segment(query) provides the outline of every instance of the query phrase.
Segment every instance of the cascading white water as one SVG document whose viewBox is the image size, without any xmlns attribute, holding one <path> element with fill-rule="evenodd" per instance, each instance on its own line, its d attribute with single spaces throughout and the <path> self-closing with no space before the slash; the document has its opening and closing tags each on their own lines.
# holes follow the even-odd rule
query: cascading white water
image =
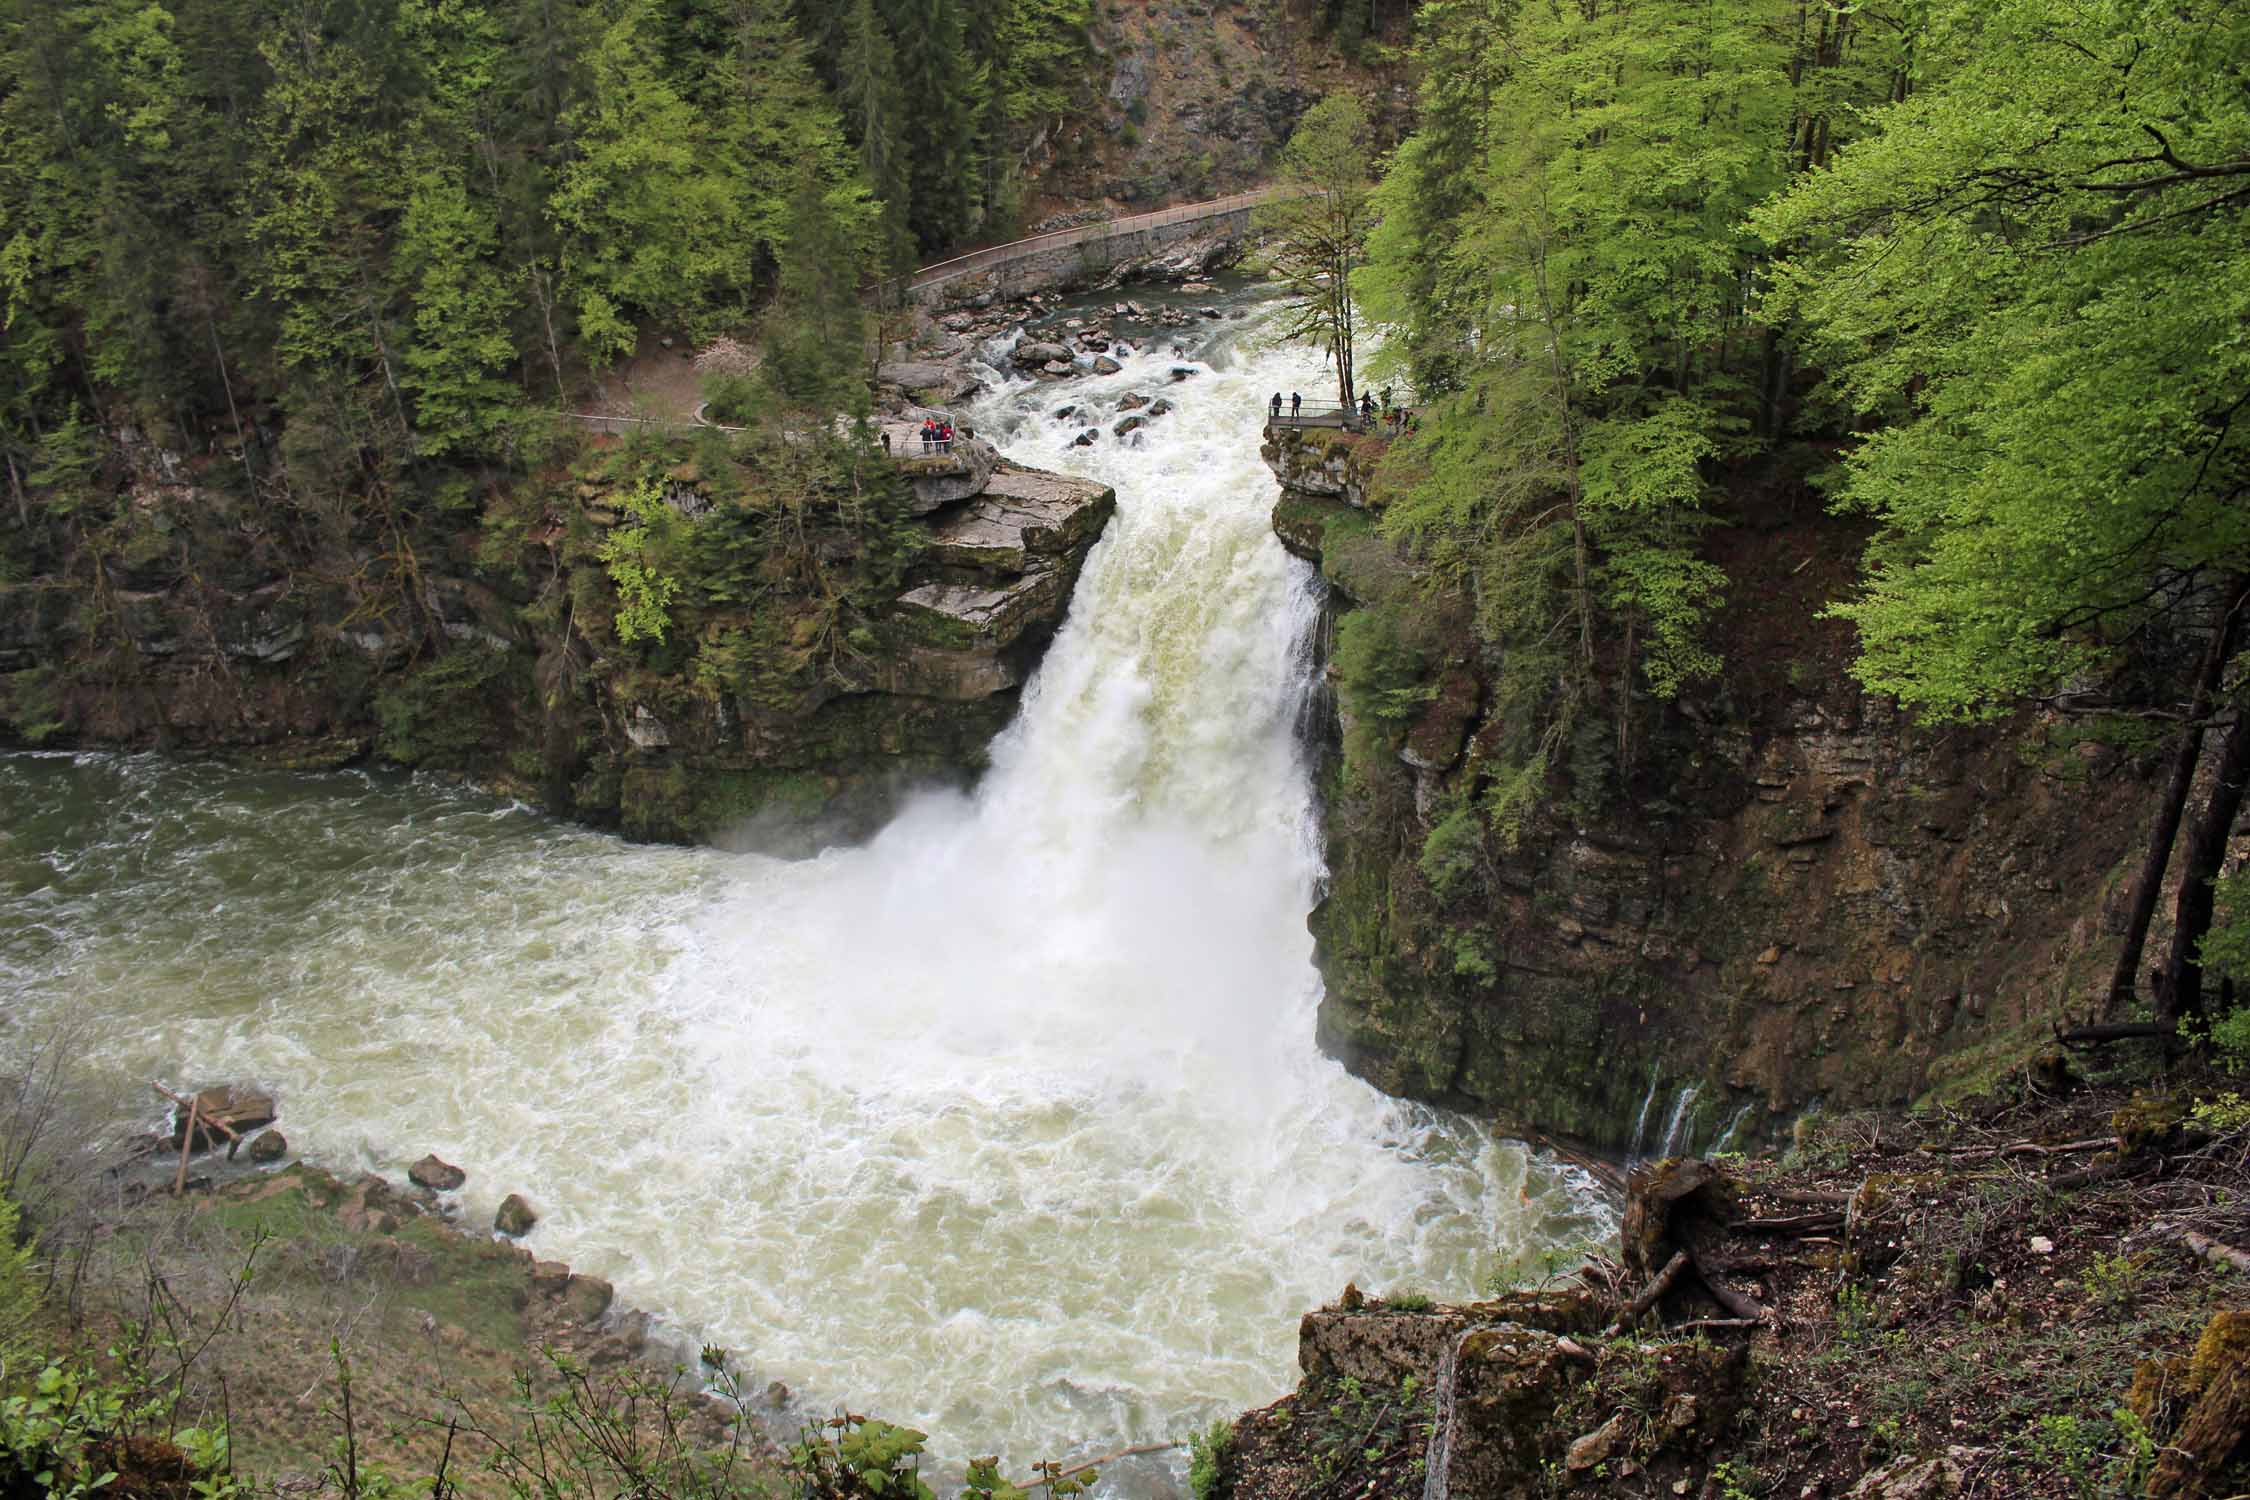
<svg viewBox="0 0 2250 1500">
<path fill-rule="evenodd" d="M 468 1216 L 521 1189 L 543 1209 L 533 1248 L 618 1281 L 621 1296 L 733 1350 L 754 1379 L 930 1428 L 940 1451 L 1031 1458 L 1174 1437 L 1289 1386 L 1297 1316 L 1346 1284 L 1468 1295 L 1495 1262 L 1595 1227 L 1586 1184 L 1467 1123 L 1382 1099 L 1314 1050 L 1311 1015 L 1319 993 L 1304 922 L 1321 868 L 1307 774 L 1290 728 L 1308 676 L 1315 583 L 1269 534 L 1274 483 L 1256 457 L 1263 404 L 1274 388 L 1320 390 L 1316 364 L 1254 349 L 1172 386 L 1169 358 L 1137 357 L 1117 376 L 1002 390 L 969 417 L 1018 461 L 1097 476 L 1119 488 L 1120 512 L 1089 562 L 1070 615 L 976 795 L 921 798 L 869 845 L 805 862 L 627 846 L 461 793 L 364 777 L 276 779 L 102 757 L 0 759 L 0 815 L 41 842 L 0 841 L 0 896 L 31 921 L 0 939 L 0 985 L 27 1024 L 81 1005 L 100 1017 L 95 1061 L 188 1082 L 243 1075 L 280 1087 L 292 1141 L 317 1156 L 393 1170 L 430 1148 L 469 1167 Z M 1131 444 L 1107 435 L 1117 395 L 1159 389 L 1178 405 Z M 1102 442 L 1077 450 L 1050 410 L 1069 401 L 1104 411 Z"/>
<path fill-rule="evenodd" d="M 1693 1135 L 1689 1112 L 1699 1092 L 1699 1085 L 1689 1084 L 1683 1086 L 1678 1094 L 1657 1155 L 1661 1158 L 1669 1158 L 1683 1153 L 1692 1146 Z"/>
</svg>

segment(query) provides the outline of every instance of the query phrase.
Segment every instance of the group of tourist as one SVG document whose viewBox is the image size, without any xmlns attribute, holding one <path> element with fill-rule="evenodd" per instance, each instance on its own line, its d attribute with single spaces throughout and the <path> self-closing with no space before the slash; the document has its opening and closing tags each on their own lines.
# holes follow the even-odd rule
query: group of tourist
<svg viewBox="0 0 2250 1500">
<path fill-rule="evenodd" d="M 1416 431 L 1418 423 L 1408 409 L 1393 404 L 1391 388 L 1386 387 L 1380 394 L 1380 404 L 1373 392 L 1363 392 L 1356 406 L 1359 430 L 1380 429 L 1392 438 Z M 1303 402 L 1301 394 L 1292 392 L 1288 399 L 1290 424 L 1300 424 Z M 1282 419 L 1283 396 L 1277 391 L 1272 395 L 1269 406 L 1270 422 L 1279 423 Z M 1354 425 L 1348 420 L 1353 414 L 1353 408 L 1346 407 L 1346 426 Z"/>
<path fill-rule="evenodd" d="M 949 453 L 955 432 L 952 422 L 934 417 L 925 417 L 920 432 L 923 454 Z"/>
</svg>

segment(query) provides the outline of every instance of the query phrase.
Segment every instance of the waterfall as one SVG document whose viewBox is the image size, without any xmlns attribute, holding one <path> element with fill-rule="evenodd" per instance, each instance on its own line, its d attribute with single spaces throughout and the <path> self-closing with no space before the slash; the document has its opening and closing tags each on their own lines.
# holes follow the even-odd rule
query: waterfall
<svg viewBox="0 0 2250 1500">
<path fill-rule="evenodd" d="M 1628 1166 L 1640 1158 L 1648 1115 L 1657 1092 L 1661 1062 L 1652 1065 L 1648 1088 L 1641 1103 L 1626 1156 Z"/>
<path fill-rule="evenodd" d="M 1436 1377 L 1433 1425 L 1425 1459 L 1425 1481 L 1422 1500 L 1450 1500 L 1450 1470 L 1453 1453 L 1453 1431 L 1456 1403 L 1458 1361 L 1467 1341 L 1477 1329 L 1471 1328 L 1463 1331 L 1447 1348 L 1441 1358 Z"/>
<path fill-rule="evenodd" d="M 1322 872 L 1319 828 L 1299 725 L 1322 600 L 1316 576 L 1271 535 L 1276 486 L 1257 454 L 1270 393 L 1323 388 L 1318 356 L 1243 347 L 1226 365 L 1135 353 L 1116 375 L 1006 385 L 961 414 L 1015 462 L 1099 478 L 1120 496 L 1063 624 L 974 795 L 922 795 L 868 845 L 806 860 L 632 846 L 461 791 L 399 777 L 273 778 L 137 758 L 0 758 L 1 888 L 31 892 L 20 934 L 0 922 L 0 1002 L 25 1020 L 85 1013 L 102 1027 L 88 1062 L 114 1074 L 260 1080 L 281 1091 L 289 1141 L 324 1162 L 395 1172 L 427 1150 L 468 1167 L 464 1218 L 489 1223 L 500 1195 L 521 1190 L 542 1212 L 529 1248 L 615 1282 L 620 1299 L 741 1354 L 748 1376 L 926 1429 L 940 1452 L 1055 1458 L 1166 1438 L 1273 1398 L 1292 1383 L 1297 1318 L 1348 1282 L 1469 1293 L 1495 1265 L 1603 1230 L 1609 1215 L 1574 1179 L 1466 1120 L 1400 1105 L 1350 1077 L 1313 1044 L 1319 982 L 1304 921 Z M 1110 433 L 1127 391 L 1173 401 L 1129 446 Z"/>
<path fill-rule="evenodd" d="M 1746 1103 L 1738 1108 L 1719 1137 L 1710 1148 L 1710 1154 L 1716 1154 L 1729 1148 L 1741 1126 L 1754 1108 L 1754 1104 Z"/>
<path fill-rule="evenodd" d="M 1677 1097 L 1667 1125 L 1658 1156 L 1663 1159 L 1675 1156 L 1692 1146 L 1692 1126 L 1687 1115 L 1699 1092 L 1699 1086 L 1691 1083 L 1682 1087 Z"/>
</svg>

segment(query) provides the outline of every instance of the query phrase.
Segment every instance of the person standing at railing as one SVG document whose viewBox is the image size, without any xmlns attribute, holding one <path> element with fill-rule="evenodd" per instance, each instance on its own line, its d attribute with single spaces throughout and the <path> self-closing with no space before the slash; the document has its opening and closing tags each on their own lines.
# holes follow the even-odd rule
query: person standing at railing
<svg viewBox="0 0 2250 1500">
<path fill-rule="evenodd" d="M 1279 422 L 1282 403 L 1282 395 L 1277 391 L 1271 396 L 1269 421 L 1275 424 Z"/>
<path fill-rule="evenodd" d="M 1302 404 L 1302 397 L 1300 393 L 1293 392 L 1290 399 L 1291 415 L 1291 421 L 1294 425 L 1299 422 Z"/>
</svg>

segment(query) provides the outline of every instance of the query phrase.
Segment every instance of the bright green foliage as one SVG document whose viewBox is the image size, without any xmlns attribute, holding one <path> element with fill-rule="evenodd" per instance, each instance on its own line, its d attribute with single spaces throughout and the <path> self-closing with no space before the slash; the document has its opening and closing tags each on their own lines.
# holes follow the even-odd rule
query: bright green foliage
<svg viewBox="0 0 2250 1500">
<path fill-rule="evenodd" d="M 1190 1440 L 1191 1451 L 1189 1477 L 1191 1492 L 1196 1500 L 1220 1500 L 1225 1467 L 1231 1455 L 1235 1439 L 1234 1424 L 1222 1419 L 1213 1422 L 1209 1428 L 1193 1435 Z"/>
<path fill-rule="evenodd" d="M 680 590 L 680 580 L 669 571 L 669 553 L 678 529 L 678 517 L 665 502 L 660 484 L 649 476 L 619 498 L 632 521 L 613 527 L 597 548 L 597 555 L 607 569 L 619 596 L 614 628 L 621 642 L 645 639 L 662 642 L 670 621 L 669 609 Z"/>
<path fill-rule="evenodd" d="M 1369 126 L 1363 109 L 1352 95 L 1340 94 L 1325 98 L 1305 113 L 1282 153 L 1285 195 L 1259 208 L 1253 217 L 1258 227 L 1272 238 L 1271 266 L 1288 301 L 1290 316 L 1280 336 L 1318 346 L 1337 372 L 1339 404 L 1350 407 L 1355 397 L 1355 307 L 1350 288 L 1351 273 L 1363 258 L 1373 214 L 1373 190 L 1368 176 Z"/>
<path fill-rule="evenodd" d="M 1664 698 L 1721 669 L 1703 634 L 1726 581 L 1699 553 L 1717 472 L 1759 454 L 1783 429 L 1781 396 L 1791 361 L 1783 330 L 1761 325 L 1750 304 L 1766 252 L 1745 217 L 1798 172 L 1818 166 L 1855 107 L 1888 97 L 1902 51 L 1842 7 L 1767 0 L 1663 0 L 1629 6 L 1524 6 L 1509 0 L 1437 0 L 1417 19 L 1425 68 L 1421 118 L 1376 192 L 1380 220 L 1353 288 L 1387 339 L 1376 372 L 1409 374 L 1426 408 L 1422 434 L 1393 455 L 1389 531 L 1420 549 L 1436 578 L 1475 599 L 1480 635 L 1497 644 L 1494 719 L 1506 728 L 1486 786 L 1488 812 L 1505 831 L 1562 770 L 1590 803 L 1639 753 L 1633 682 Z"/>
<path fill-rule="evenodd" d="M 625 0 L 602 34 L 589 63 L 590 97 L 571 121 L 580 153 L 563 174 L 549 213 L 564 233 L 563 280 L 578 314 L 580 338 L 597 354 L 615 358 L 631 351 L 637 318 L 655 319 L 702 333 L 739 318 L 746 304 L 751 269 L 739 165 L 667 76 L 654 46 L 655 17 L 651 0 Z"/>
<path fill-rule="evenodd" d="M 824 1500 L 934 1500 L 933 1493 L 919 1475 L 920 1460 L 928 1434 L 878 1419 L 848 1416 L 831 1419 L 821 1427 L 807 1427 L 785 1457 L 788 1465 L 807 1487 L 807 1492 Z"/>
<path fill-rule="evenodd" d="M 1938 717 L 1972 717 L 2106 663 L 2112 644 L 2191 597 L 2196 579 L 2250 568 L 2250 432 L 2239 418 L 2250 397 L 2250 259 L 2241 252 L 2250 170 L 2250 103 L 2232 80 L 2250 55 L 2250 23 L 2227 11 L 2121 1 L 1963 3 L 1932 7 L 1923 70 L 1937 81 L 1873 118 L 1874 132 L 1757 219 L 1775 243 L 1805 245 L 1779 268 L 1775 307 L 1795 311 L 1817 331 L 1816 353 L 1860 409 L 1887 419 L 1848 460 L 1844 500 L 1881 520 L 1865 595 L 1841 611 L 1860 628 L 1862 680 Z"/>
<path fill-rule="evenodd" d="M 398 231 L 397 265 L 411 289 L 413 337 L 404 352 L 402 382 L 414 398 L 415 423 L 423 452 L 434 455 L 455 449 L 488 450 L 510 421 L 515 390 L 500 374 L 513 363 L 516 349 L 508 331 L 517 303 L 493 257 L 498 229 L 488 208 L 472 199 L 462 178 L 433 170 L 417 177 Z"/>
<path fill-rule="evenodd" d="M 1332 658 L 1346 720 L 1344 748 L 1347 766 L 1363 775 L 1388 759 L 1435 689 L 1430 679 L 1428 653 L 1403 635 L 1397 610 L 1379 606 L 1348 611 L 1339 620 Z"/>
<path fill-rule="evenodd" d="M 29 1337 L 38 1314 L 39 1292 L 29 1245 L 22 1241 L 19 1210 L 13 1201 L 0 1195 L 0 1376 L 11 1375 L 20 1370 L 32 1345 Z"/>
</svg>

